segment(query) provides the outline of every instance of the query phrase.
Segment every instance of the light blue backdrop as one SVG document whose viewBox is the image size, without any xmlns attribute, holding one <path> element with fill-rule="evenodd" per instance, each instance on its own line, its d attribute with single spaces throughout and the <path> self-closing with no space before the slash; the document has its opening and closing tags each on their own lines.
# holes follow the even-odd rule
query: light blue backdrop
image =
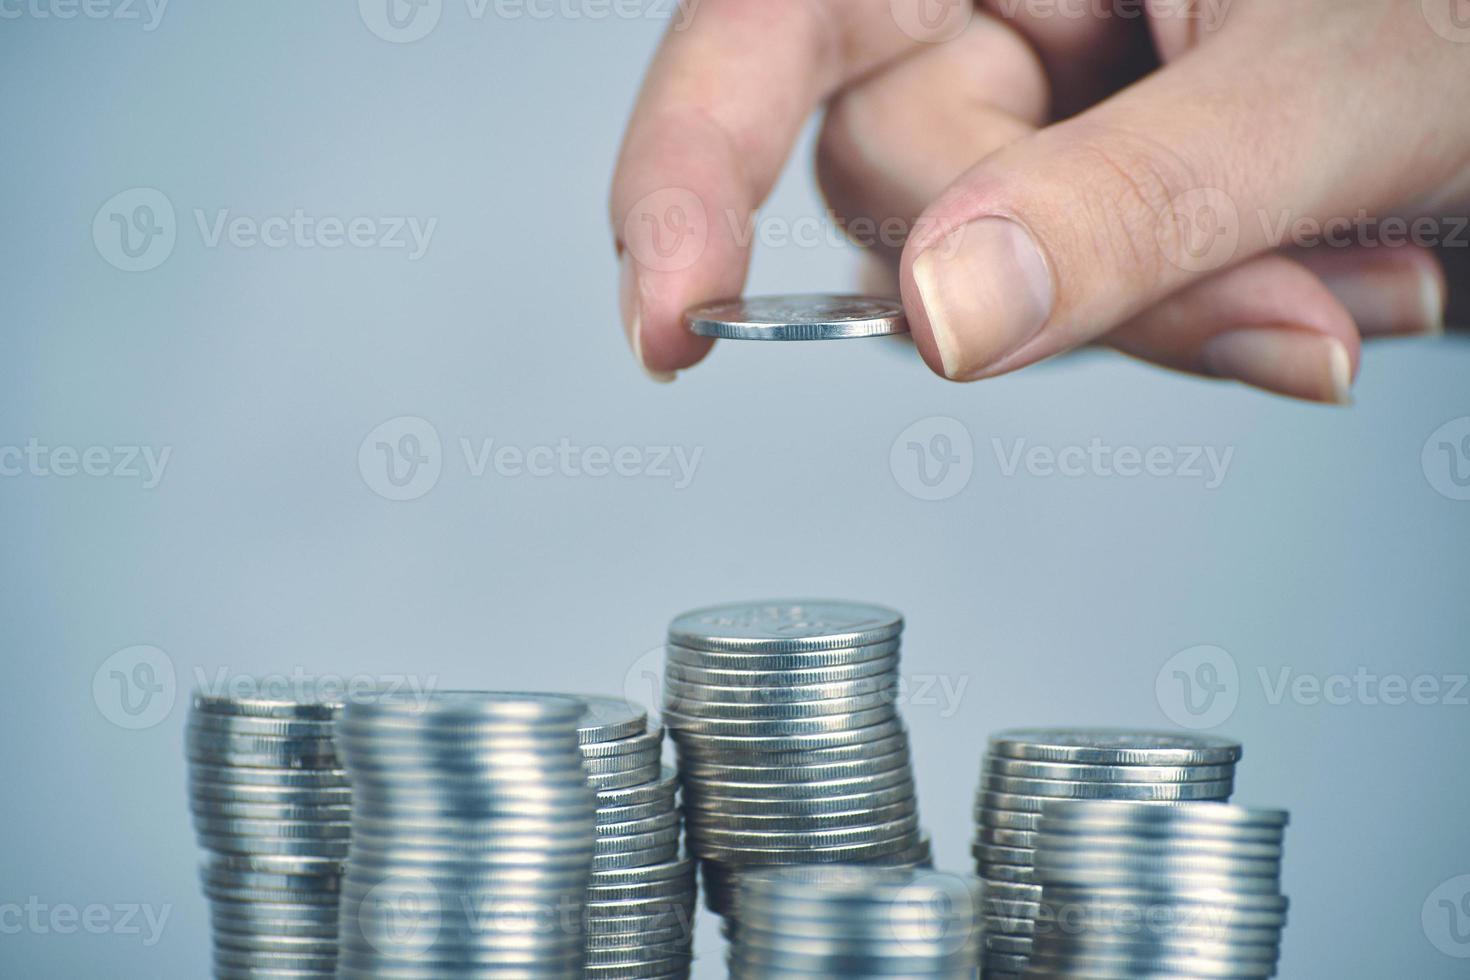
<svg viewBox="0 0 1470 980">
<path fill-rule="evenodd" d="M 1470 945 L 1449 916 L 1470 875 L 1470 710 L 1455 678 L 1468 668 L 1470 515 L 1437 444 L 1458 439 L 1470 409 L 1470 346 L 1411 341 L 1370 351 L 1352 411 L 1307 408 L 1093 354 L 973 387 L 948 386 L 884 343 L 772 347 L 731 345 L 668 388 L 646 383 L 624 351 L 604 202 L 611 161 L 639 76 L 666 18 L 653 0 L 610 18 L 575 0 L 550 19 L 444 0 L 436 28 L 413 45 L 378 38 L 351 3 L 168 4 L 152 31 L 148 7 L 101 0 L 105 18 L 57 19 L 62 0 L 40 0 L 1 22 L 0 447 L 1 483 L 0 606 L 10 684 L 0 708 L 0 974 L 9 977 L 199 977 L 207 971 L 208 931 L 185 800 L 181 730 L 196 671 L 410 675 L 444 685 L 635 691 L 668 617 L 721 599 L 810 594 L 871 598 L 903 608 L 922 805 L 942 866 L 967 867 L 971 797 L 986 733 L 1019 723 L 1212 723 L 1246 742 L 1238 800 L 1291 807 L 1287 977 L 1464 977 Z M 426 248 L 229 244 L 298 208 L 311 220 L 367 218 L 365 241 L 391 234 L 395 216 L 433 225 Z M 845 246 L 767 247 L 755 258 L 755 291 L 850 287 L 856 263 Z M 1167 476 L 1064 475 L 1007 460 L 1017 449 L 1090 447 L 1169 450 Z M 593 476 L 557 462 L 550 476 L 466 464 L 492 438 L 494 449 L 629 447 L 636 476 Z M 430 460 L 419 485 L 394 489 L 365 436 L 401 416 L 379 435 Z M 805 162 L 787 176 L 766 214 L 778 223 L 821 211 Z M 1190 446 L 1231 454 L 1220 485 L 1189 472 Z M 1438 688 L 1425 704 L 1390 705 L 1392 676 Z M 698 461 L 687 487 L 659 472 L 663 446 Z M 704 921 L 699 976 L 722 976 L 713 922 Z M 1192 716 L 1174 671 L 1217 688 Z M 941 457 L 959 468 L 934 491 L 919 479 L 912 441 L 937 480 Z M 25 909 L 95 909 L 92 931 Z M 111 213 L 131 220 L 135 257 L 123 253 Z M 166 224 L 158 194 L 174 214 L 174 241 L 140 236 Z M 251 221 L 210 243 L 222 211 Z M 124 698 L 115 675 L 164 689 Z M 156 935 L 125 907 L 167 915 Z"/>
</svg>

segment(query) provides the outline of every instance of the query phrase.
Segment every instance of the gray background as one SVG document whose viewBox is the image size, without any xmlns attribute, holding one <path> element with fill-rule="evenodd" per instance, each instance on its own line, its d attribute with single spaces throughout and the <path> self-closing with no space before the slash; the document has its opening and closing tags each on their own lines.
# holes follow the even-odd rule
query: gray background
<svg viewBox="0 0 1470 980">
<path fill-rule="evenodd" d="M 411 674 L 448 686 L 633 691 L 672 614 L 721 599 L 810 594 L 876 598 L 907 613 L 906 670 L 966 686 L 959 705 L 910 704 L 924 815 L 944 867 L 967 867 L 971 798 L 986 733 L 1022 723 L 1171 724 L 1154 679 L 1174 653 L 1205 643 L 1226 649 L 1239 671 L 1233 714 L 1219 728 L 1247 743 L 1237 799 L 1293 810 L 1287 889 L 1295 901 L 1283 974 L 1296 977 L 1466 976 L 1470 946 L 1431 942 L 1420 916 L 1430 891 L 1469 869 L 1470 707 L 1270 702 L 1257 673 L 1447 675 L 1465 672 L 1470 504 L 1436 492 L 1420 456 L 1432 431 L 1469 413 L 1470 347 L 1426 341 L 1373 348 L 1349 412 L 1297 405 L 1092 354 L 971 387 L 949 386 L 885 343 L 769 347 L 730 344 L 668 388 L 647 383 L 624 351 L 604 199 L 613 155 L 640 74 L 666 19 L 649 1 L 639 17 L 502 17 L 446 0 L 437 29 L 414 45 L 376 38 L 351 4 L 176 2 L 151 32 L 138 21 L 22 17 L 0 23 L 5 234 L 0 235 L 0 444 L 173 447 L 167 474 L 154 490 L 126 477 L 0 477 L 0 605 L 12 682 L 0 712 L 1 903 L 172 907 L 156 945 L 120 929 L 77 936 L 27 928 L 0 933 L 0 974 L 16 977 L 197 977 L 207 972 L 207 929 L 185 799 L 181 733 L 195 671 Z M 314 215 L 438 218 L 427 255 L 413 262 L 401 250 L 207 247 L 193 210 L 264 216 L 300 208 Z M 704 453 L 688 488 L 657 478 L 470 475 L 459 438 L 517 445 L 677 446 Z M 1112 446 L 1208 446 L 1235 451 L 1225 483 L 1211 491 L 1189 477 L 1003 475 L 992 442 L 1083 446 L 1095 437 Z M 160 189 L 177 211 L 178 242 L 159 268 L 130 275 L 105 261 L 89 231 L 102 202 L 134 186 Z M 374 493 L 357 464 L 364 436 L 399 415 L 427 419 L 443 440 L 441 479 L 421 500 L 393 503 Z M 973 478 L 947 501 L 916 500 L 889 450 L 906 427 L 936 415 L 960 420 L 973 443 Z M 158 725 L 129 731 L 92 681 L 110 654 L 143 643 L 167 652 L 180 694 Z M 857 262 L 847 247 L 761 249 L 753 291 L 851 287 Z M 817 214 L 821 207 L 803 156 L 766 211 L 774 222 Z M 703 922 L 701 976 L 722 976 L 713 923 Z"/>
</svg>

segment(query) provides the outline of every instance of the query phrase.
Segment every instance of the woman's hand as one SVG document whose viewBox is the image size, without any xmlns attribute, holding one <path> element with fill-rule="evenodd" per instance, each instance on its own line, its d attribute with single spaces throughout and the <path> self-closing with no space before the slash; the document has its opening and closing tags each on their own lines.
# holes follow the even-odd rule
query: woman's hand
<svg viewBox="0 0 1470 980">
<path fill-rule="evenodd" d="M 622 314 L 635 355 L 654 376 L 665 377 L 702 359 L 711 344 L 682 326 L 686 307 L 742 292 L 754 211 L 770 190 L 810 112 L 829 104 L 817 161 L 822 187 L 840 218 L 908 231 L 906 239 L 875 250 L 895 270 L 917 347 L 933 370 L 956 381 L 991 377 L 1095 340 L 1170 367 L 1236 379 L 1283 394 L 1327 402 L 1347 401 L 1363 338 L 1442 330 L 1447 292 L 1441 260 L 1470 273 L 1470 113 L 1462 103 L 1470 78 L 1470 0 L 985 0 L 977 10 L 961 0 L 693 0 L 654 58 L 613 179 L 612 216 L 622 258 Z"/>
</svg>

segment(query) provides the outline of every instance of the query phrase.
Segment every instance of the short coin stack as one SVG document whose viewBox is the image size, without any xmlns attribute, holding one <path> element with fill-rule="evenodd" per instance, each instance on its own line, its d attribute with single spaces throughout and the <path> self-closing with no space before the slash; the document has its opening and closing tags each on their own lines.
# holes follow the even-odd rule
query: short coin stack
<svg viewBox="0 0 1470 980">
<path fill-rule="evenodd" d="M 740 875 L 736 901 L 741 926 L 729 952 L 729 975 L 737 980 L 761 980 L 784 977 L 863 978 L 891 977 L 968 979 L 975 976 L 982 946 L 976 917 L 981 897 L 978 879 L 932 871 L 832 865 L 757 870 Z"/>
<path fill-rule="evenodd" d="M 1059 799 L 1091 799 L 1152 802 L 1222 801 L 1230 797 L 1241 748 L 1238 742 L 1212 736 L 1098 729 L 1027 729 L 1000 733 L 991 738 L 975 806 L 976 836 L 973 847 L 978 872 L 985 883 L 986 976 L 994 979 L 1020 975 L 1032 946 L 1035 916 L 1042 891 L 1034 864 L 1036 837 L 1044 804 Z"/>
<path fill-rule="evenodd" d="M 1288 901 L 1281 893 L 1280 878 L 1286 812 L 1210 803 L 1166 805 L 1101 801 L 1049 804 L 1043 814 L 1035 864 L 1042 883 L 1042 911 L 1025 977 L 1041 980 L 1129 980 L 1152 977 L 1262 978 L 1276 975 Z"/>
<path fill-rule="evenodd" d="M 581 923 L 594 850 L 595 800 L 584 771 L 576 730 L 585 706 L 579 699 L 544 695 L 447 692 L 422 699 L 392 698 L 347 706 L 338 725 L 340 747 L 353 784 L 353 845 L 343 889 L 340 978 L 398 978 L 581 977 L 584 955 Z"/>
<path fill-rule="evenodd" d="M 342 706 L 334 703 L 197 695 L 194 699 L 186 734 L 191 808 L 198 841 L 210 853 L 201 868 L 203 890 L 210 903 L 214 948 L 214 975 L 218 978 L 333 977 L 337 962 L 338 900 L 350 833 L 350 789 L 333 744 L 333 723 Z"/>
<path fill-rule="evenodd" d="M 577 731 L 589 779 L 597 794 L 597 846 L 589 889 L 586 920 L 587 979 L 648 980 L 689 976 L 696 895 L 695 867 L 690 859 L 680 856 L 680 824 L 676 801 L 677 779 L 675 772 L 661 765 L 663 731 L 649 728 L 646 710 L 615 698 L 585 697 L 587 707 Z"/>
<path fill-rule="evenodd" d="M 896 706 L 902 616 L 889 609 L 854 602 L 791 601 L 726 605 L 687 613 L 671 623 L 667 648 L 664 722 L 676 744 L 690 851 L 701 860 L 707 903 L 715 912 L 729 912 L 733 870 L 751 867 L 824 863 L 922 864 L 928 861 L 927 840 L 920 831 L 907 733 Z"/>
</svg>

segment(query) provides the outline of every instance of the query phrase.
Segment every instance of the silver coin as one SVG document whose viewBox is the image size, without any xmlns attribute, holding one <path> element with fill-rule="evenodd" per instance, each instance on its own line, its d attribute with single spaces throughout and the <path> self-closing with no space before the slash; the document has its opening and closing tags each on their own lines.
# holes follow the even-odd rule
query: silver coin
<svg viewBox="0 0 1470 980">
<path fill-rule="evenodd" d="M 671 732 L 718 736 L 787 738 L 804 735 L 826 735 L 849 732 L 871 727 L 896 719 L 894 705 L 886 705 L 838 714 L 785 719 L 740 719 L 706 718 L 670 712 L 665 713 L 664 720 Z"/>
<path fill-rule="evenodd" d="M 647 725 L 647 710 L 629 701 L 612 697 L 582 695 L 581 699 L 587 705 L 578 723 L 578 741 L 584 745 L 620 740 L 643 733 Z"/>
<path fill-rule="evenodd" d="M 1165 800 L 1174 801 L 1217 801 L 1228 797 L 1233 789 L 1233 781 L 1185 783 L 1091 783 L 1061 780 L 1020 779 L 986 773 L 982 775 L 981 787 L 984 792 L 1050 799 L 1101 799 L 1135 801 Z"/>
<path fill-rule="evenodd" d="M 669 659 L 665 665 L 666 680 L 682 683 L 767 689 L 853 682 L 874 676 L 892 673 L 898 669 L 899 658 L 896 652 L 888 655 L 879 655 L 869 659 L 836 666 L 800 668 L 786 670 L 768 669 L 705 668 L 686 665 Z"/>
<path fill-rule="evenodd" d="M 687 327 L 696 335 L 727 339 L 782 341 L 831 340 L 883 336 L 906 333 L 908 329 L 901 302 L 894 300 L 843 294 L 798 294 L 751 297 L 722 301 L 697 307 L 685 313 Z"/>
<path fill-rule="evenodd" d="M 902 631 L 902 615 L 884 607 L 869 604 L 828 600 L 786 600 L 729 604 L 696 610 L 677 617 L 669 627 L 669 643 L 696 650 L 764 653 L 769 654 L 797 653 L 860 647 L 893 639 Z"/>
<path fill-rule="evenodd" d="M 670 737 L 675 741 L 680 757 L 688 756 L 710 761 L 736 761 L 749 758 L 749 753 L 759 753 L 768 758 L 774 755 L 793 756 L 815 750 L 865 745 L 898 735 L 905 731 L 902 721 L 896 715 L 866 727 L 802 734 L 756 735 L 720 735 L 698 732 L 689 732 L 670 728 Z"/>
<path fill-rule="evenodd" d="M 196 711 L 190 714 L 188 725 L 191 730 L 229 735 L 262 735 L 291 738 L 331 738 L 335 731 L 335 722 L 331 720 L 265 718 L 253 716 L 216 714 Z"/>
<path fill-rule="evenodd" d="M 651 731 L 645 731 L 621 738 L 596 742 L 583 742 L 581 749 L 584 759 L 597 759 L 661 749 L 663 742 L 663 730 L 659 728 Z"/>
<path fill-rule="evenodd" d="M 1237 762 L 1241 756 L 1241 744 L 1232 740 L 1216 736 L 1116 729 L 1059 729 L 1037 728 L 1005 731 L 990 737 L 990 751 L 995 755 L 1016 759 L 1079 764 L 1164 766 L 1173 765 L 1219 765 Z"/>
<path fill-rule="evenodd" d="M 211 695 L 197 691 L 191 700 L 194 713 L 226 716 L 330 721 L 341 713 L 344 703 L 339 691 L 328 692 L 324 683 L 321 690 L 312 693 L 328 695 L 324 697 L 313 696 L 305 700 L 270 697 L 235 697 L 224 695 Z M 258 690 L 270 688 L 274 685 L 259 682 L 251 685 Z"/>
<path fill-rule="evenodd" d="M 1014 760 L 992 755 L 985 762 L 985 772 L 1008 777 L 1091 782 L 1201 782 L 1234 779 L 1235 764 L 1200 766 L 1085 765 Z"/>
</svg>

